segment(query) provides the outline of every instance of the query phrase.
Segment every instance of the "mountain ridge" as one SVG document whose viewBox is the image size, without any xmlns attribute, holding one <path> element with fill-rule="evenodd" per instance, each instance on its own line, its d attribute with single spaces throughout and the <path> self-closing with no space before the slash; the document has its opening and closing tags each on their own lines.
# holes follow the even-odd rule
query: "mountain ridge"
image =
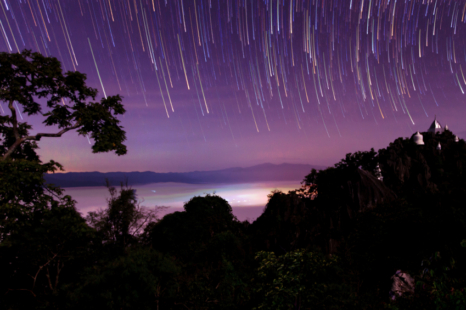
<svg viewBox="0 0 466 310">
<path fill-rule="evenodd" d="M 323 166 L 304 164 L 291 164 L 287 163 L 277 164 L 266 163 L 248 167 L 233 167 L 219 170 L 159 173 L 151 171 L 115 172 L 76 172 L 45 174 L 46 183 L 54 184 L 63 187 L 85 187 L 106 186 L 105 179 L 108 179 L 112 185 L 116 185 L 127 180 L 129 185 L 139 185 L 153 183 L 171 182 L 193 184 L 218 183 L 238 183 L 268 181 L 296 181 L 301 180 L 313 169 L 324 169 L 327 167 Z"/>
</svg>

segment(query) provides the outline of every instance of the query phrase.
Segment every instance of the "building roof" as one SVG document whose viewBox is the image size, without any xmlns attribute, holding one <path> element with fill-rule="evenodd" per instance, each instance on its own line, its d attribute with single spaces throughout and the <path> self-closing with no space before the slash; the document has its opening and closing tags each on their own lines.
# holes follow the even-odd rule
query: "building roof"
<svg viewBox="0 0 466 310">
<path fill-rule="evenodd" d="M 443 130 L 442 126 L 441 125 L 437 120 L 435 116 L 435 118 L 433 122 L 427 131 L 430 132 L 436 133 L 438 132 L 442 132 Z"/>
</svg>

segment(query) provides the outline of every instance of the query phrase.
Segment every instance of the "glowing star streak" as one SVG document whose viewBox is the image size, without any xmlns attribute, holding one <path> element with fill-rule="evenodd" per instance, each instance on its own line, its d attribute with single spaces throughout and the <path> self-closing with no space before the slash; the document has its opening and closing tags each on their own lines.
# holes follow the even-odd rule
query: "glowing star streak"
<svg viewBox="0 0 466 310">
<path fill-rule="evenodd" d="M 205 128 L 225 129 L 239 143 L 235 126 L 249 128 L 280 128 L 280 124 L 289 125 L 305 136 L 314 121 L 329 134 L 332 129 L 339 132 L 340 118 L 365 120 L 369 118 L 381 126 L 392 120 L 412 123 L 419 115 L 425 116 L 443 102 L 445 107 L 456 107 L 465 92 L 466 78 L 462 69 L 466 62 L 466 2 L 448 0 L 331 0 L 194 0 L 81 0 L 73 1 L 53 0 L 0 0 L 0 50 L 11 53 L 26 49 L 60 59 L 64 71 L 77 69 L 79 57 L 83 72 L 89 70 L 89 79 L 104 92 L 120 91 L 130 103 L 142 95 L 146 103 L 160 102 L 160 95 L 168 117 L 183 128 L 190 119 L 185 115 L 196 113 L 203 122 L 210 122 Z M 192 134 L 202 140 L 204 124 L 198 124 Z M 207 97 L 218 91 L 219 102 L 207 103 Z M 186 100 L 191 95 L 196 111 L 188 110 Z M 86 37 L 96 70 L 92 70 L 91 58 L 87 56 Z M 169 115 L 177 105 L 177 117 Z M 193 85 L 196 93 L 188 93 Z M 90 42 L 91 35 L 95 43 Z"/>
<path fill-rule="evenodd" d="M 199 67 L 198 69 L 199 65 L 197 63 L 196 65 L 196 69 L 198 74 L 199 82 L 200 86 L 204 101 L 207 113 L 210 113 L 207 104 L 203 88 L 202 83 L 201 77 L 199 71 Z"/>
<path fill-rule="evenodd" d="M 76 66 L 78 66 L 78 64 L 74 50 L 70 37 L 68 31 L 64 16 L 61 8 L 60 1 L 58 1 L 58 5 L 60 10 L 61 15 L 64 27 L 65 28 L 67 37 L 69 42 Z"/>
<path fill-rule="evenodd" d="M 167 116 L 168 119 L 170 117 L 168 111 L 165 101 L 163 94 L 163 93 L 160 82 L 157 71 L 156 69 L 155 73 L 157 80 L 160 92 L 164 106 Z M 154 65 L 155 67 L 155 64 Z"/>
<path fill-rule="evenodd" d="M 6 33 L 2 23 L 0 19 L 0 24 L 2 28 L 2 34 L 5 40 L 5 41 L 7 44 L 10 51 L 11 53 L 12 49 Z"/>
<path fill-rule="evenodd" d="M 162 71 L 162 74 L 164 81 L 166 87 L 167 95 L 168 96 L 172 111 L 173 113 L 174 111 L 174 109 L 170 95 L 168 87 L 166 80 L 164 71 L 162 61 L 159 56 L 160 67 Z"/>
<path fill-rule="evenodd" d="M 178 43 L 179 45 L 180 55 L 182 62 L 184 72 L 187 85 L 188 90 L 190 89 L 189 82 L 187 76 L 187 74 L 184 61 L 183 55 L 181 47 L 179 35 L 177 34 Z"/>
<path fill-rule="evenodd" d="M 90 48 L 93 59 L 96 69 L 101 86 L 104 94 L 104 97 L 107 99 L 106 93 L 104 88 L 103 84 L 99 71 L 94 55 L 91 43 L 89 37 L 88 39 L 87 37 Z"/>
<path fill-rule="evenodd" d="M 43 24 L 47 34 L 48 41 L 51 41 L 50 38 L 47 28 L 45 21 L 43 17 L 42 11 L 40 7 L 39 0 L 37 0 L 37 6 L 39 10 Z"/>
<path fill-rule="evenodd" d="M 17 50 L 19 54 L 20 51 L 18 47 L 17 43 L 12 30 L 9 22 L 5 11 L 2 3 L 0 1 L 0 4 L 2 8 L 4 14 L 6 18 L 7 24 L 10 30 L 10 32 L 12 36 L 14 42 Z M 10 49 L 11 51 L 11 47 L 10 45 Z M 3 24 L 2 27 L 3 29 Z M 3 30 L 4 32 L 4 29 Z"/>
</svg>

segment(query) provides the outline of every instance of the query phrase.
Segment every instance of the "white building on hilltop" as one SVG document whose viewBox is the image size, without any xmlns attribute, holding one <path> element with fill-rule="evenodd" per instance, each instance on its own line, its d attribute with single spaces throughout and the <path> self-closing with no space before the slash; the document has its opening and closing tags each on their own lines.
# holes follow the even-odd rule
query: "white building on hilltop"
<svg viewBox="0 0 466 310">
<path fill-rule="evenodd" d="M 419 131 L 414 135 L 413 140 L 416 145 L 424 145 L 423 137 L 422 134 L 419 133 Z"/>
<path fill-rule="evenodd" d="M 436 116 L 434 120 L 434 121 L 428 129 L 427 132 L 432 133 L 442 133 L 449 130 L 448 126 L 442 127 L 442 125 L 437 121 Z M 423 136 L 418 130 L 412 137 L 412 141 L 417 145 L 424 145 Z M 455 135 L 454 138 L 455 143 L 460 141 L 459 137 Z M 437 150 L 441 150 L 441 146 L 440 142 L 439 142 L 436 148 Z"/>
<path fill-rule="evenodd" d="M 427 131 L 427 132 L 438 133 L 442 133 L 444 130 L 440 123 L 437 121 L 436 116 L 433 122 Z M 448 128 L 449 127 L 445 128 L 448 129 Z"/>
</svg>

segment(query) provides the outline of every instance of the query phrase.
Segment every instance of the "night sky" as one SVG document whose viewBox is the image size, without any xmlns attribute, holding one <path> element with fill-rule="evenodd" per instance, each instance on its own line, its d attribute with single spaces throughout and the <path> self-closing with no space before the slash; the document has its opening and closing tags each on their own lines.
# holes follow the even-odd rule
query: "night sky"
<svg viewBox="0 0 466 310">
<path fill-rule="evenodd" d="M 417 130 L 425 132 L 436 114 L 439 121 L 461 136 L 466 129 L 463 119 L 466 112 L 466 1 L 428 0 L 103 0 L 0 0 L 0 50 L 12 53 L 28 49 L 59 58 L 65 70 L 87 73 L 88 85 L 97 88 L 100 96 L 120 94 L 127 112 L 121 119 L 127 134 L 128 155 L 119 157 L 114 154 L 92 154 L 88 139 L 67 132 L 62 138 L 43 138 L 39 144 L 43 162 L 52 158 L 64 165 L 66 171 L 178 171 L 209 170 L 266 163 L 305 163 L 331 166 L 349 152 L 385 147 L 399 136 L 407 137 Z M 44 128 L 39 117 L 26 119 L 34 125 L 34 132 L 56 132 L 55 128 Z M 1 103 L 0 113 L 7 112 L 5 103 Z"/>
</svg>

